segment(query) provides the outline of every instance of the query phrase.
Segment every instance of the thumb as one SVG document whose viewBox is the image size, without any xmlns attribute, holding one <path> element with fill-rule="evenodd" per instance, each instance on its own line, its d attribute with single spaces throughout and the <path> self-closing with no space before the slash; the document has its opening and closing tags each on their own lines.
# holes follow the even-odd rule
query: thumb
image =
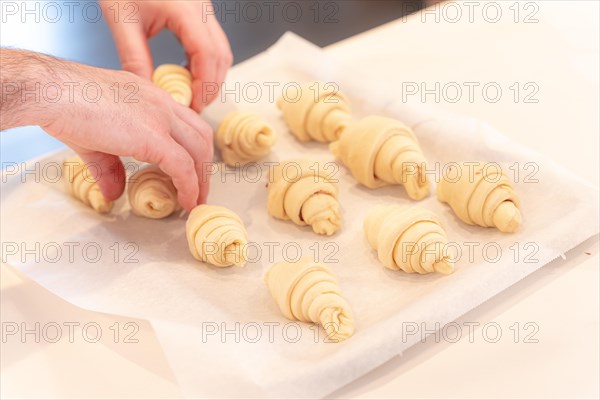
<svg viewBox="0 0 600 400">
<path fill-rule="evenodd" d="M 78 151 L 79 155 L 85 163 L 91 175 L 97 182 L 104 197 L 109 201 L 113 201 L 119 198 L 124 191 L 125 185 L 125 171 L 122 163 L 119 157 L 114 155 L 95 151 Z"/>
<path fill-rule="evenodd" d="M 118 23 L 111 26 L 114 39 L 122 66 L 124 70 L 131 72 L 143 78 L 150 80 L 153 72 L 153 64 L 150 49 L 147 42 L 147 38 L 140 25 L 136 24 Z"/>
</svg>

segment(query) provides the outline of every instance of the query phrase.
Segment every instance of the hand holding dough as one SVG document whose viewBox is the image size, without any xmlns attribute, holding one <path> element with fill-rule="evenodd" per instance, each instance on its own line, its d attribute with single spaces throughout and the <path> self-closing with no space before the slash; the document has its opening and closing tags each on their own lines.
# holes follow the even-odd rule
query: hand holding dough
<svg viewBox="0 0 600 400">
<path fill-rule="evenodd" d="M 338 193 L 337 185 L 330 176 L 331 172 L 326 171 L 323 162 L 304 160 L 291 160 L 277 164 L 270 172 L 268 187 L 268 202 L 267 207 L 270 215 L 283 220 L 291 220 L 298 225 L 311 225 L 315 233 L 325 235 L 332 235 L 341 227 L 341 213 L 337 197 Z"/>
<path fill-rule="evenodd" d="M 128 188 L 128 199 L 134 214 L 145 217 L 154 219 L 158 219 L 167 217 L 180 208 L 177 198 L 177 192 L 170 177 L 163 172 L 156 166 L 150 166 L 141 169 L 131 176 Z"/>
<path fill-rule="evenodd" d="M 447 275 L 453 271 L 453 265 L 444 253 L 447 241 L 446 235 L 435 214 L 427 210 L 417 207 L 409 207 L 397 205 L 388 205 L 386 206 L 377 206 L 370 210 L 364 222 L 364 230 L 371 247 L 377 251 L 379 259 L 385 267 L 394 270 L 401 269 L 408 273 L 415 273 L 426 274 L 436 271 Z"/>
<path fill-rule="evenodd" d="M 301 259 L 298 263 L 292 263 L 282 262 L 274 264 L 266 274 L 264 279 L 274 299 L 285 317 L 291 320 L 320 323 L 327 333 L 327 338 L 339 341 L 349 338 L 354 332 L 354 320 L 349 305 L 343 297 L 334 274 L 331 270 L 320 264 L 312 262 L 308 259 Z"/>
<path fill-rule="evenodd" d="M 90 173 L 82 159 L 78 157 L 74 157 L 65 160 L 63 163 L 63 171 L 67 188 L 71 195 L 99 213 L 107 213 L 111 211 L 113 203 L 109 201 L 103 196 L 97 183 Z"/>
<path fill-rule="evenodd" d="M 346 165 L 358 181 L 369 188 L 376 188 L 388 185 L 403 184 L 409 197 L 415 200 L 421 200 L 429 194 L 429 183 L 424 170 L 426 161 L 416 138 L 411 129 L 397 120 L 379 116 L 369 116 L 358 121 L 348 124 L 339 140 L 330 144 L 330 148 L 334 155 Z"/>
<path fill-rule="evenodd" d="M 519 200 L 510 181 L 497 164 L 488 164 L 480 162 L 460 163 L 460 169 L 454 179 L 454 173 L 449 169 L 437 186 L 437 197 L 441 201 L 449 204 L 459 218 L 464 222 L 470 225 L 478 225 L 484 227 L 496 227 L 503 232 L 514 232 L 522 225 L 522 218 L 519 208 Z"/>
<path fill-rule="evenodd" d="M 348 100 L 342 93 L 338 91 L 335 84 L 331 83 L 311 82 L 301 87 L 297 97 L 292 98 L 282 97 L 278 100 L 277 105 L 282 111 L 285 120 L 293 134 L 301 141 L 315 140 L 319 142 L 329 142 L 337 140 L 346 123 L 350 118 L 351 109 Z"/>
<path fill-rule="evenodd" d="M 190 72 L 186 68 L 173 64 L 163 64 L 154 71 L 152 78 L 153 83 L 168 92 L 176 102 L 185 106 L 189 107 L 192 101 L 192 77 Z"/>
<path fill-rule="evenodd" d="M 186 224 L 186 235 L 190 251 L 196 259 L 219 267 L 236 266 L 244 266 L 246 262 L 245 253 L 247 242 L 247 233 L 239 216 L 225 207 L 210 205 L 198 205 L 191 211 Z"/>
<path fill-rule="evenodd" d="M 233 166 L 257 160 L 269 153 L 271 148 L 275 141 L 275 133 L 273 129 L 261 116 L 251 113 L 235 112 L 231 112 L 224 119 L 217 130 L 216 139 L 217 146 L 221 151 L 224 160 L 226 164 Z"/>
</svg>

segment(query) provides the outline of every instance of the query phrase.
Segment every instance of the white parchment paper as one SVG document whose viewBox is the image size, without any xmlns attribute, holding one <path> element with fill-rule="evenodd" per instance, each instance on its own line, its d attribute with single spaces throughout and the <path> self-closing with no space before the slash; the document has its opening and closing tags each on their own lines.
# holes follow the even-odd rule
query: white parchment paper
<svg viewBox="0 0 600 400">
<path fill-rule="evenodd" d="M 422 339 L 420 335 L 404 335 L 407 324 L 445 325 L 598 232 L 598 189 L 578 179 L 576 175 L 512 141 L 480 121 L 429 108 L 404 104 L 384 87 L 364 87 L 351 66 L 337 65 L 316 47 L 289 33 L 269 50 L 233 69 L 225 87 L 232 91 L 207 110 L 204 115 L 214 126 L 226 112 L 238 109 L 263 114 L 277 130 L 279 139 L 266 163 L 300 156 L 334 162 L 326 145 L 299 143 L 288 131 L 268 91 L 272 86 L 277 97 L 286 83 L 317 79 L 337 83 L 351 100 L 356 117 L 374 113 L 396 117 L 413 127 L 435 175 L 435 166 L 454 161 L 479 160 L 498 162 L 510 173 L 522 202 L 524 226 L 516 235 L 461 224 L 446 205 L 439 203 L 433 194 L 419 204 L 438 213 L 452 242 L 456 243 L 462 254 L 452 275 L 413 275 L 385 270 L 370 249 L 361 229 L 368 208 L 383 202 L 411 203 L 401 186 L 370 190 L 360 186 L 343 166 L 337 171 L 345 227 L 331 239 L 314 235 L 310 229 L 270 218 L 266 212 L 266 167 L 263 163 L 240 171 L 214 174 L 209 202 L 229 207 L 242 217 L 254 246 L 253 259 L 245 268 L 218 269 L 196 262 L 189 253 L 185 237 L 185 215 L 157 221 L 132 216 L 124 198 L 120 199 L 110 216 L 99 216 L 66 195 L 61 184 L 35 178 L 37 174 L 3 175 L 1 200 L 3 242 L 40 246 L 40 260 L 25 254 L 6 255 L 6 260 L 60 297 L 84 308 L 150 320 L 183 393 L 189 397 L 320 397 L 348 383 Z M 281 316 L 261 278 L 272 262 L 295 257 L 298 248 L 304 256 L 317 257 L 334 269 L 357 320 L 356 333 L 351 339 L 339 344 L 325 343 L 323 331 L 306 324 L 290 324 Z M 40 173 L 63 160 L 67 153 L 63 152 L 43 158 L 37 166 Z M 62 256 L 56 257 L 55 247 L 62 248 Z M 252 102 L 258 86 L 262 93 Z M 75 245 L 72 259 L 67 252 Z"/>
</svg>

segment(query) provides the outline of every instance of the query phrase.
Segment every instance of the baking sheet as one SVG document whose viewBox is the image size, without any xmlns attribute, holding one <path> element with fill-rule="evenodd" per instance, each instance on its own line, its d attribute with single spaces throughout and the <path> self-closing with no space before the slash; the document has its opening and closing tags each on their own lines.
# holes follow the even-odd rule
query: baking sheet
<svg viewBox="0 0 600 400">
<path fill-rule="evenodd" d="M 5 259 L 59 296 L 83 308 L 149 320 L 152 325 L 185 397 L 321 397 L 349 382 L 421 340 L 421 335 L 406 335 L 406 326 L 443 326 L 598 232 L 598 191 L 562 167 L 513 142 L 480 121 L 420 105 L 405 105 L 384 87 L 364 87 L 350 66 L 338 65 L 317 48 L 292 34 L 286 34 L 273 48 L 233 69 L 226 83 L 231 92 L 206 110 L 204 117 L 215 126 L 225 113 L 235 109 L 263 114 L 276 128 L 280 138 L 268 158 L 243 170 L 214 173 L 208 202 L 229 207 L 242 217 L 256 253 L 245 268 L 218 269 L 196 262 L 189 253 L 185 237 L 185 215 L 155 221 L 132 216 L 123 197 L 109 216 L 99 216 L 65 194 L 61 183 L 36 178 L 62 162 L 68 152 L 58 152 L 28 166 L 29 171 L 39 168 L 40 174 L 8 175 L 4 170 L 1 197 L 3 254 L 6 242 L 39 249 L 40 263 L 22 251 Z M 433 195 L 418 204 L 435 211 L 462 253 L 453 275 L 412 275 L 388 270 L 379 264 L 361 229 L 368 208 L 381 203 L 414 204 L 400 186 L 371 190 L 360 186 L 343 166 L 337 172 L 345 227 L 331 238 L 315 236 L 310 229 L 266 216 L 266 163 L 298 157 L 310 157 L 325 163 L 335 161 L 324 144 L 298 142 L 288 131 L 267 89 L 275 84 L 300 83 L 313 79 L 334 82 L 350 97 L 354 115 L 382 114 L 397 117 L 413 127 L 431 166 L 466 160 L 495 161 L 513 173 L 516 189 L 522 201 L 524 228 L 512 235 L 463 224 Z M 333 268 L 357 319 L 356 333 L 350 340 L 337 344 L 325 343 L 323 331 L 307 324 L 290 323 L 281 316 L 261 278 L 271 263 L 295 257 L 298 248 L 303 256 L 315 257 Z M 257 102 L 252 102 L 252 86 L 263 91 Z M 73 258 L 69 258 L 67 243 L 77 243 Z M 54 263 L 50 261 L 57 246 L 63 253 Z M 234 96 L 245 87 L 247 96 Z"/>
</svg>

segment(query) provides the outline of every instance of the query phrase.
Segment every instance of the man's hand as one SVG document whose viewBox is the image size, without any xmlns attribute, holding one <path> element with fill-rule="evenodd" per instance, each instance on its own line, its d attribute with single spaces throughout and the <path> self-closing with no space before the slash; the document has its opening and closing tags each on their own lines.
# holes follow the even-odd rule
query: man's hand
<svg viewBox="0 0 600 400">
<path fill-rule="evenodd" d="M 68 62 L 43 55 L 20 50 L 0 49 L 0 80 L 2 89 L 0 130 L 27 125 L 39 125 L 50 134 L 74 149 L 86 163 L 95 163 L 91 170 L 108 200 L 114 200 L 123 193 L 125 182 L 124 168 L 118 156 L 131 156 L 138 160 L 156 164 L 171 177 L 178 192 L 180 204 L 187 210 L 206 200 L 208 189 L 208 179 L 204 179 L 213 155 L 212 130 L 193 110 L 178 104 L 163 90 L 129 72 L 106 70 Z M 39 93 L 34 94 L 37 83 Z"/>
<path fill-rule="evenodd" d="M 203 83 L 221 86 L 225 78 L 227 71 L 232 64 L 233 58 L 228 40 L 211 10 L 213 6 L 210 0 L 194 1 L 100 0 L 100 4 L 105 18 L 113 34 L 123 68 L 149 80 L 153 70 L 152 56 L 147 41 L 163 29 L 169 29 L 178 37 L 186 52 L 193 79 L 192 87 L 193 97 L 191 107 L 199 113 L 208 103 L 213 101 L 217 94 L 203 98 Z"/>
</svg>

